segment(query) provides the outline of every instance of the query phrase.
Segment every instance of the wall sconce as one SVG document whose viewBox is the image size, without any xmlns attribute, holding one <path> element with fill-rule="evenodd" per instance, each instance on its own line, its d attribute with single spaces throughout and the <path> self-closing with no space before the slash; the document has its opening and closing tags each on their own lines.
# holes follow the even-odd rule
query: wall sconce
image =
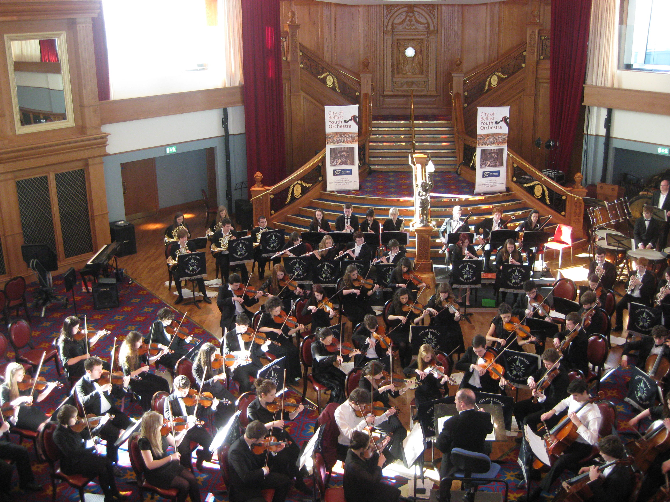
<svg viewBox="0 0 670 502">
<path fill-rule="evenodd" d="M 415 56 L 416 52 L 416 51 L 412 46 L 408 46 L 405 50 L 405 56 L 408 58 L 412 58 Z"/>
</svg>

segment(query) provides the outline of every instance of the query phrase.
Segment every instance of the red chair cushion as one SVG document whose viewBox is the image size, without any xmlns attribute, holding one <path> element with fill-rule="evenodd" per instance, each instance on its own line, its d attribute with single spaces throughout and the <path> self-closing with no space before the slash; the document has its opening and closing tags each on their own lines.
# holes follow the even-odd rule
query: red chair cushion
<svg viewBox="0 0 670 502">
<path fill-rule="evenodd" d="M 315 389 L 319 391 L 324 391 L 328 388 L 318 382 L 312 377 L 314 376 L 310 374 L 309 376 L 308 374 L 308 379 Z"/>
<path fill-rule="evenodd" d="M 74 487 L 79 489 L 84 487 L 94 479 L 81 475 L 77 474 L 71 475 L 64 474 L 59 468 L 55 473 L 55 477 L 63 480 Z"/>
<path fill-rule="evenodd" d="M 266 489 L 262 490 L 262 495 L 266 502 L 272 502 L 274 496 L 275 490 L 273 489 Z"/>
<path fill-rule="evenodd" d="M 325 495 L 325 502 L 345 502 L 344 492 L 344 488 L 327 488 Z"/>
<path fill-rule="evenodd" d="M 144 480 L 141 487 L 144 489 L 151 490 L 155 492 L 160 496 L 165 498 L 169 498 L 176 499 L 178 493 L 178 489 L 174 488 L 165 489 L 157 487 L 145 481 Z"/>
<path fill-rule="evenodd" d="M 38 436 L 38 432 L 26 429 L 21 429 L 14 427 L 15 428 L 11 428 L 10 433 L 13 433 L 29 439 L 36 439 Z"/>
<path fill-rule="evenodd" d="M 42 354 L 46 352 L 44 359 L 46 361 L 53 359 L 57 356 L 57 351 L 54 349 L 45 350 L 41 349 L 32 349 L 20 353 L 18 356 L 20 360 L 30 363 L 32 365 L 38 365 L 42 357 Z"/>
</svg>

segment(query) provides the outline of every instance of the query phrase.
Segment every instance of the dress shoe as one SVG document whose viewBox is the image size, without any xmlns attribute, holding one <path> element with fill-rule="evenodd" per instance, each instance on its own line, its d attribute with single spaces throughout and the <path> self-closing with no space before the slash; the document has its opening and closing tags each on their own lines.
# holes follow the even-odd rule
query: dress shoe
<svg viewBox="0 0 670 502">
<path fill-rule="evenodd" d="M 177 305 L 183 302 L 184 299 L 183 296 L 180 295 L 175 301 L 175 305 Z"/>
<path fill-rule="evenodd" d="M 203 467 L 204 458 L 200 457 L 197 460 L 196 464 L 196 468 L 198 471 L 202 471 Z"/>
<path fill-rule="evenodd" d="M 210 304 L 212 303 L 212 301 L 205 293 L 203 300 L 205 303 Z"/>
<path fill-rule="evenodd" d="M 21 490 L 26 491 L 38 492 L 43 490 L 43 486 L 35 482 L 31 482 L 20 486 Z"/>
</svg>

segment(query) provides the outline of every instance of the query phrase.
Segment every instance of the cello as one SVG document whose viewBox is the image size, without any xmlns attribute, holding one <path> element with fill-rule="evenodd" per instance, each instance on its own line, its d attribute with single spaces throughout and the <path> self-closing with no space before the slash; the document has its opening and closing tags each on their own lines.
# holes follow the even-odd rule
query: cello
<svg viewBox="0 0 670 502">
<path fill-rule="evenodd" d="M 590 499 L 593 495 L 591 488 L 594 483 L 602 483 L 601 479 L 590 481 L 590 471 L 587 471 L 563 482 L 561 489 L 558 494 L 554 499 L 554 502 L 582 502 Z M 620 464 L 625 465 L 631 465 L 632 459 L 617 459 L 598 466 L 599 474 L 609 467 Z"/>
<path fill-rule="evenodd" d="M 659 454 L 666 451 L 670 448 L 670 433 L 664 423 L 658 421 L 653 423 L 643 437 L 642 435 L 638 440 L 632 441 L 626 445 L 634 459 L 635 465 L 643 472 L 649 468 Z"/>
</svg>

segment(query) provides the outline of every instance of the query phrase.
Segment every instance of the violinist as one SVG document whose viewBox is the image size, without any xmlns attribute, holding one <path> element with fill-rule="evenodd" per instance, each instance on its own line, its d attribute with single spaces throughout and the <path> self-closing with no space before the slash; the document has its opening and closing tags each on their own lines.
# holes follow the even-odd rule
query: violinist
<svg viewBox="0 0 670 502">
<path fill-rule="evenodd" d="M 665 483 L 664 475 L 670 472 L 670 449 L 658 453 L 644 474 L 637 501 L 641 502 L 645 502 L 651 498 L 661 485 Z M 670 434 L 670 392 L 667 392 L 663 404 L 646 409 L 637 415 L 629 421 L 629 427 L 638 427 L 640 422 L 645 419 L 650 418 L 652 422 L 646 432 L 660 425 L 656 422 L 662 421 L 665 428 Z"/>
<path fill-rule="evenodd" d="M 404 288 L 412 292 L 412 298 L 415 298 L 415 292 L 428 286 L 417 276 L 413 273 L 414 269 L 413 263 L 408 257 L 404 257 L 399 260 L 392 274 L 390 281 L 390 286 L 394 289 L 394 293 L 399 288 Z"/>
<path fill-rule="evenodd" d="M 151 409 L 152 396 L 158 391 L 169 392 L 169 383 L 162 377 L 150 372 L 149 365 L 158 359 L 164 356 L 166 349 L 164 349 L 155 356 L 150 356 L 148 352 L 140 355 L 139 350 L 143 344 L 142 335 L 137 331 L 130 331 L 121 345 L 118 358 L 125 377 L 130 377 L 129 385 L 133 393 L 139 397 L 139 405 L 145 411 Z"/>
<path fill-rule="evenodd" d="M 222 228 L 213 234 L 211 238 L 211 252 L 213 257 L 215 257 L 222 278 L 228 277 L 231 271 L 229 250 L 228 249 L 230 242 L 238 238 L 237 232 L 232 227 L 232 221 L 228 218 L 224 218 L 221 222 Z M 245 262 L 231 267 L 240 274 L 244 283 L 248 283 L 248 273 Z"/>
<path fill-rule="evenodd" d="M 397 239 L 391 239 L 388 244 L 389 251 L 383 255 L 380 259 L 381 263 L 397 265 L 400 260 L 405 257 L 405 252 L 401 248 L 399 243 Z"/>
<path fill-rule="evenodd" d="M 504 376 L 497 379 L 493 378 L 483 359 L 487 353 L 486 338 L 481 335 L 475 335 L 472 342 L 472 346 L 467 349 L 463 355 L 455 365 L 455 369 L 466 372 L 461 383 L 460 388 L 467 388 L 477 392 L 484 392 L 494 394 L 498 394 L 502 393 L 501 388 L 505 386 L 507 382 Z M 505 368 L 507 362 L 503 353 L 495 362 Z M 489 349 L 488 350 L 495 354 L 495 350 Z"/>
<path fill-rule="evenodd" d="M 373 426 L 378 428 L 392 416 L 397 413 L 396 408 L 389 408 L 382 414 L 378 416 L 368 412 L 366 408 L 372 402 L 370 393 L 362 388 L 358 387 L 351 392 L 348 399 L 335 410 L 335 420 L 339 429 L 338 444 L 337 448 L 338 452 L 338 459 L 345 459 L 352 437 L 353 431 L 362 431 L 368 427 Z"/>
<path fill-rule="evenodd" d="M 14 414 L 8 420 L 12 426 L 21 429 L 25 429 L 37 432 L 43 428 L 44 423 L 48 420 L 47 416 L 39 407 L 35 406 L 35 402 L 42 402 L 56 386 L 59 382 L 49 382 L 45 388 L 38 394 L 35 400 L 32 394 L 33 387 L 31 386 L 21 391 L 19 384 L 24 381 L 25 373 L 25 369 L 21 364 L 13 362 L 7 365 L 5 376 L 5 382 L 0 388 L 0 405 L 11 404 L 14 408 Z"/>
<path fill-rule="evenodd" d="M 151 326 L 147 343 L 150 344 L 155 344 L 162 349 L 170 349 L 155 361 L 156 367 L 160 365 L 164 367 L 171 373 L 173 373 L 176 365 L 180 358 L 188 353 L 188 349 L 185 347 L 186 343 L 190 343 L 194 337 L 188 336 L 182 338 L 177 334 L 176 327 L 178 323 L 174 323 L 173 330 L 174 335 L 168 335 L 166 328 L 172 325 L 175 318 L 174 311 L 167 307 L 163 307 L 157 313 L 157 317 Z"/>
<path fill-rule="evenodd" d="M 358 231 L 353 234 L 354 244 L 348 246 L 348 249 L 344 253 L 345 258 L 360 261 L 364 264 L 364 273 L 366 273 L 369 267 L 373 257 L 373 250 L 365 243 L 365 239 L 362 231 Z"/>
<path fill-rule="evenodd" d="M 539 224 L 540 212 L 536 209 L 532 209 L 529 214 L 526 220 L 521 222 L 515 230 L 518 232 L 540 231 L 540 222 Z M 524 244 L 522 249 L 526 254 L 531 271 L 532 272 L 535 261 L 536 248 Z"/>
<path fill-rule="evenodd" d="M 267 433 L 279 440 L 284 442 L 288 445 L 276 454 L 276 469 L 290 479 L 295 479 L 295 488 L 304 493 L 312 494 L 303 481 L 303 473 L 298 469 L 297 462 L 301 450 L 286 430 L 286 421 L 292 421 L 305 409 L 301 403 L 291 412 L 285 411 L 281 415 L 281 398 L 277 397 L 277 387 L 274 381 L 267 379 L 257 379 L 254 384 L 256 388 L 256 399 L 248 405 L 247 414 L 249 420 L 263 423 Z M 267 406 L 271 403 L 279 403 L 280 409 L 275 413 L 269 411 Z"/>
<path fill-rule="evenodd" d="M 538 292 L 537 284 L 531 279 L 524 282 L 523 287 L 525 295 L 519 295 L 512 309 L 512 314 L 520 319 L 525 318 L 531 318 L 548 320 L 549 314 L 551 308 L 546 298 L 543 298 Z M 539 331 L 530 336 L 528 341 L 536 344 L 536 354 L 544 349 L 546 334 Z"/>
<path fill-rule="evenodd" d="M 435 445 L 443 454 L 440 470 L 440 477 L 443 478 L 449 475 L 453 465 L 450 459 L 451 451 L 455 448 L 460 448 L 479 453 L 490 454 L 490 447 L 485 442 L 487 435 L 493 431 L 493 424 L 491 416 L 488 412 L 477 410 L 475 393 L 469 389 L 461 389 L 456 393 L 455 402 L 458 413 L 446 420 L 440 432 Z M 439 502 L 449 502 L 451 498 L 451 481 L 442 482 L 440 489 Z M 474 490 L 470 489 L 463 500 L 467 502 L 474 502 Z"/>
<path fill-rule="evenodd" d="M 284 257 L 299 257 L 307 253 L 308 251 L 306 244 L 302 243 L 301 237 L 299 233 L 294 231 L 290 235 L 288 241 L 284 246 L 283 250 L 279 254 Z"/>
<path fill-rule="evenodd" d="M 90 355 L 87 349 L 85 336 L 78 340 L 75 337 L 80 330 L 80 319 L 76 316 L 67 316 L 64 321 L 57 342 L 59 356 L 69 380 L 72 382 L 77 380 L 83 376 L 85 372 L 84 367 L 84 362 Z M 97 342 L 101 335 L 97 334 L 88 339 L 89 349 Z M 103 331 L 101 333 L 107 333 Z"/>
<path fill-rule="evenodd" d="M 645 336 L 637 340 L 627 342 L 623 345 L 623 349 L 621 363 L 624 368 L 629 366 L 632 357 L 636 366 L 643 370 L 645 369 L 646 363 L 649 357 L 653 355 L 664 358 L 670 363 L 670 348 L 667 343 L 668 339 L 668 329 L 661 325 L 656 325 L 651 330 L 651 336 Z"/>
<path fill-rule="evenodd" d="M 456 300 L 448 283 L 440 283 L 435 294 L 429 299 L 426 305 L 426 309 L 429 313 L 431 317 L 430 322 L 430 326 L 442 326 L 446 327 L 448 334 L 449 342 L 452 348 L 459 347 L 459 352 L 465 351 L 462 330 L 460 324 L 461 317 L 459 308 Z"/>
<path fill-rule="evenodd" d="M 100 416 L 110 414 L 112 419 L 100 424 L 92 430 L 92 435 L 97 435 L 107 442 L 106 456 L 113 464 L 118 462 L 118 447 L 114 444 L 133 423 L 123 412 L 111 404 L 108 397 L 112 386 L 110 383 L 100 386 L 97 382 L 103 374 L 103 361 L 94 355 L 84 362 L 86 373 L 75 385 L 74 390 L 77 400 L 82 406 L 86 413 Z"/>
<path fill-rule="evenodd" d="M 379 285 L 375 284 L 371 289 L 362 284 L 362 279 L 355 264 L 349 264 L 346 269 L 344 276 L 338 284 L 338 290 L 341 290 L 342 298 L 342 306 L 344 314 L 351 322 L 354 326 L 362 322 L 366 314 L 375 314 L 369 303 L 369 298 L 375 291 L 379 290 Z"/>
<path fill-rule="evenodd" d="M 554 482 L 565 470 L 578 471 L 578 462 L 590 455 L 593 445 L 597 444 L 602 417 L 598 406 L 594 403 L 589 403 L 590 398 L 586 382 L 582 379 L 576 379 L 569 383 L 567 391 L 571 395 L 561 401 L 549 411 L 542 414 L 541 418 L 550 428 L 558 423 L 558 417 L 565 411 L 567 416 L 577 429 L 577 439 L 567 447 L 561 455 L 555 460 L 546 476 L 542 480 L 540 484 L 528 497 L 528 502 L 533 502 L 540 499 L 542 491 L 549 493 Z"/>
<path fill-rule="evenodd" d="M 273 265 L 271 277 L 262 285 L 260 289 L 267 292 L 271 295 L 281 299 L 283 308 L 286 312 L 290 311 L 293 303 L 301 299 L 304 294 L 304 290 L 297 285 L 287 274 L 284 265 L 280 264 Z"/>
<path fill-rule="evenodd" d="M 449 252 L 452 261 L 459 261 L 473 259 L 477 259 L 476 251 L 470 242 L 470 238 L 468 233 L 461 233 L 458 242 L 451 246 Z M 470 288 L 466 286 L 466 305 L 470 306 Z"/>
<path fill-rule="evenodd" d="M 210 226 L 206 231 L 206 236 L 211 237 L 215 233 L 219 231 L 223 226 L 223 219 L 230 218 L 227 209 L 224 204 L 217 207 L 217 214 L 215 219 Z"/>
<path fill-rule="evenodd" d="M 604 335 L 603 330 L 607 325 L 607 319 L 605 313 L 596 306 L 597 299 L 596 294 L 591 291 L 586 291 L 580 296 L 579 301 L 581 306 L 578 313 L 582 319 L 583 330 L 589 335 L 600 334 Z M 588 318 L 588 326 L 586 325 Z"/>
<path fill-rule="evenodd" d="M 199 350 L 192 369 L 192 374 L 201 393 L 207 392 L 211 393 L 214 399 L 210 408 L 214 411 L 214 423 L 217 428 L 221 427 L 235 411 L 235 397 L 226 389 L 226 380 L 225 365 L 223 364 L 218 368 L 214 368 L 214 361 L 221 357 L 214 345 L 210 343 L 204 343 Z"/>
<path fill-rule="evenodd" d="M 607 302 L 607 297 L 610 292 L 601 285 L 599 277 L 595 274 L 591 274 L 588 278 L 589 285 L 588 290 L 594 292 L 601 307 L 604 309 Z"/>
<path fill-rule="evenodd" d="M 359 230 L 359 226 L 358 217 L 353 214 L 353 207 L 351 203 L 345 203 L 343 207 L 343 214 L 337 217 L 335 224 L 336 231 L 341 232 L 346 232 L 353 233 Z"/>
<path fill-rule="evenodd" d="M 258 265 L 258 277 L 260 281 L 264 280 L 266 264 L 269 260 L 269 257 L 264 257 L 260 243 L 262 234 L 269 229 L 267 223 L 267 218 L 263 215 L 258 216 L 258 226 L 251 231 L 252 240 L 254 247 L 254 260 Z M 280 262 L 280 258 L 276 258 L 271 262 L 275 264 Z"/>
<path fill-rule="evenodd" d="M 311 315 L 312 320 L 310 330 L 315 333 L 317 329 L 322 328 L 329 327 L 335 314 L 332 304 L 325 295 L 325 290 L 321 284 L 314 284 L 308 301 L 303 309 L 302 314 L 304 316 Z"/>
<path fill-rule="evenodd" d="M 268 431 L 262 422 L 252 421 L 247 425 L 244 435 L 238 438 L 230 447 L 228 454 L 230 485 L 228 489 L 230 498 L 240 502 L 261 502 L 265 500 L 261 490 L 274 489 L 273 502 L 285 502 L 291 486 L 291 479 L 280 471 L 285 467 L 277 457 L 279 455 L 255 454 L 252 449 L 255 445 L 263 443 Z M 284 446 L 279 444 L 278 448 L 280 453 Z"/>
<path fill-rule="evenodd" d="M 517 249 L 515 241 L 511 239 L 507 239 L 501 248 L 496 253 L 495 267 L 496 277 L 495 287 L 496 293 L 501 286 L 502 270 L 504 264 L 519 265 L 523 265 L 523 259 L 519 250 Z M 514 292 L 514 303 L 517 300 L 518 294 Z M 505 301 L 506 293 L 502 295 L 501 301 Z"/>
<path fill-rule="evenodd" d="M 345 502 L 398 502 L 400 498 L 400 490 L 387 484 L 382 481 L 382 468 L 386 460 L 384 453 L 379 453 L 369 435 L 360 431 L 353 431 L 349 449 L 346 456 L 343 480 Z"/>
<path fill-rule="evenodd" d="M 305 330 L 304 325 L 296 323 L 295 327 L 290 327 L 287 325 L 288 319 L 282 321 L 282 302 L 280 298 L 273 296 L 266 301 L 264 308 L 265 312 L 261 317 L 259 321 L 259 331 L 266 334 L 271 340 L 278 343 L 279 345 L 274 343 L 270 344 L 268 351 L 278 357 L 286 356 L 287 378 L 290 384 L 296 382 L 301 378 L 300 369 L 300 356 L 298 347 L 292 341 L 292 337 Z"/>
<path fill-rule="evenodd" d="M 648 269 L 649 262 L 647 258 L 642 257 L 637 259 L 637 271 L 631 274 L 629 278 L 628 288 L 625 295 L 616 305 L 616 324 L 611 332 L 621 332 L 623 329 L 623 311 L 627 309 L 630 302 L 639 303 L 643 304 L 647 306 L 651 306 L 653 301 L 653 296 L 655 289 L 655 277 L 652 271 Z"/>
<path fill-rule="evenodd" d="M 399 218 L 399 211 L 397 207 L 391 207 L 389 211 L 389 218 L 384 221 L 382 228 L 382 232 L 390 232 L 394 231 L 397 232 L 402 231 L 404 220 L 401 218 Z"/>
<path fill-rule="evenodd" d="M 366 217 L 360 225 L 360 232 L 372 232 L 379 235 L 381 231 L 381 227 L 379 221 L 375 219 L 374 208 L 369 208 L 366 213 Z"/>
<path fill-rule="evenodd" d="M 599 284 L 606 290 L 612 290 L 616 281 L 617 275 L 616 266 L 610 262 L 606 260 L 606 254 L 605 249 L 601 247 L 597 247 L 595 253 L 595 260 L 590 262 L 588 274 L 590 276 L 595 273 L 598 278 Z"/>
<path fill-rule="evenodd" d="M 192 502 L 201 502 L 200 489 L 197 479 L 191 471 L 180 464 L 180 453 L 167 454 L 168 445 L 178 448 L 184 437 L 183 432 L 174 437 L 169 433 L 163 437 L 161 433 L 163 418 L 158 412 L 148 411 L 142 415 L 138 444 L 145 466 L 144 475 L 147 482 L 159 488 L 166 489 L 174 488 L 178 489 L 177 502 L 184 502 L 188 496 Z"/>
<path fill-rule="evenodd" d="M 328 221 L 324 217 L 323 211 L 320 209 L 316 209 L 314 216 L 309 226 L 309 232 L 331 232 L 331 227 Z"/>
<path fill-rule="evenodd" d="M 253 388 L 252 383 L 259 371 L 263 366 L 260 358 L 267 349 L 270 342 L 268 341 L 262 345 L 255 342 L 252 337 L 249 341 L 245 341 L 245 334 L 255 330 L 249 330 L 250 322 L 246 314 L 238 314 L 235 318 L 235 328 L 227 332 L 225 336 L 224 352 L 227 354 L 233 354 L 241 359 L 232 366 L 232 379 L 238 383 L 240 393 L 251 391 Z"/>
<path fill-rule="evenodd" d="M 438 368 L 443 374 L 445 369 L 440 367 L 435 355 L 435 351 L 430 344 L 423 344 L 420 348 L 418 354 L 417 359 L 404 369 L 405 376 L 409 378 L 415 376 L 418 382 L 418 386 L 415 390 L 415 400 L 417 408 L 422 403 L 440 399 L 445 395 L 449 396 L 449 389 L 447 385 L 449 378 L 446 374 L 441 378 L 438 373 L 430 370 L 434 367 Z"/>
<path fill-rule="evenodd" d="M 188 231 L 182 228 L 177 231 L 178 243 L 170 243 L 169 254 L 167 261 L 174 280 L 176 289 L 178 294 L 175 304 L 180 304 L 183 300 L 181 280 L 178 264 L 178 255 L 188 254 L 196 250 L 188 242 Z M 199 277 L 196 281 L 199 289 L 203 296 L 203 300 L 207 303 L 211 303 L 211 299 L 208 297 L 203 278 Z"/>
<path fill-rule="evenodd" d="M 197 423 L 198 419 L 203 418 L 208 414 L 209 409 L 195 404 L 190 406 L 184 403 L 184 398 L 189 395 L 191 387 L 190 381 L 186 375 L 178 375 L 175 379 L 173 385 L 174 391 L 164 400 L 164 411 L 163 416 L 170 419 L 183 418 L 187 423 L 187 428 L 182 440 L 177 447 L 181 465 L 190 470 L 192 453 L 191 442 L 203 447 L 196 452 L 197 459 L 196 468 L 202 472 L 203 462 L 212 460 L 212 453 L 209 448 L 214 437 L 202 426 Z"/>
<path fill-rule="evenodd" d="M 489 270 L 489 262 L 492 251 L 489 244 L 491 232 L 496 230 L 507 229 L 507 223 L 501 219 L 503 212 L 501 206 L 494 206 L 492 210 L 492 217 L 483 219 L 481 222 L 475 225 L 474 232 L 476 236 L 475 240 L 475 244 L 480 245 L 484 245 L 484 264 L 485 270 Z"/>
<path fill-rule="evenodd" d="M 554 341 L 555 348 L 559 349 L 562 343 L 569 334 L 573 338 L 568 347 L 563 353 L 564 357 L 562 361 L 565 365 L 568 371 L 577 370 L 581 371 L 584 376 L 588 373 L 588 360 L 587 353 L 589 334 L 583 329 L 581 316 L 576 312 L 566 314 L 565 330 L 558 333 Z"/>
<path fill-rule="evenodd" d="M 363 320 L 354 330 L 352 337 L 353 344 L 361 348 L 361 353 L 355 357 L 355 367 L 362 367 L 367 363 L 371 361 L 380 361 L 387 370 L 390 368 L 390 358 L 392 355 L 392 344 L 388 344 L 387 348 L 382 347 L 383 343 L 377 338 L 382 336 L 379 327 L 379 323 L 376 316 L 372 314 L 366 314 Z M 385 334 L 383 336 L 390 340 Z M 373 336 L 377 333 L 378 337 Z"/>
<path fill-rule="evenodd" d="M 221 318 L 220 325 L 222 329 L 222 334 L 233 329 L 235 316 L 240 314 L 244 314 L 251 319 L 254 314 L 246 308 L 257 304 L 262 293 L 260 290 L 253 295 L 243 294 L 237 294 L 243 285 L 242 280 L 239 274 L 233 273 L 227 278 L 227 284 L 223 284 L 219 287 L 217 299 L 217 305 L 221 313 Z"/>
<path fill-rule="evenodd" d="M 58 425 L 53 434 L 53 440 L 61 453 L 60 468 L 63 473 L 69 475 L 79 475 L 89 478 L 98 478 L 99 484 L 104 494 L 104 502 L 113 502 L 125 500 L 129 498 L 126 494 L 121 494 L 116 485 L 113 466 L 109 459 L 96 453 L 94 448 L 86 448 L 84 439 L 80 433 L 75 432 L 72 428 L 77 423 L 77 410 L 75 406 L 64 404 L 57 413 Z"/>
<path fill-rule="evenodd" d="M 329 328 L 319 328 L 315 333 L 315 338 L 311 346 L 311 352 L 313 360 L 312 373 L 315 380 L 326 387 L 330 392 L 329 403 L 334 402 L 340 404 L 345 400 L 345 373 L 339 369 L 339 365 L 346 360 L 349 360 L 349 356 L 340 356 L 338 352 L 333 352 L 329 351 L 328 346 L 337 346 L 338 342 L 335 339 L 332 332 Z M 359 350 L 354 350 L 351 355 L 361 354 Z"/>
<path fill-rule="evenodd" d="M 179 241 L 178 233 L 180 229 L 186 230 L 187 234 L 187 240 L 190 236 L 190 231 L 186 222 L 184 218 L 184 214 L 180 212 L 177 212 L 174 217 L 171 225 L 167 227 L 164 233 L 164 243 L 166 246 L 170 243 Z"/>
<path fill-rule="evenodd" d="M 389 311 L 388 320 L 393 322 L 387 328 L 387 334 L 393 341 L 394 345 L 398 347 L 401 365 L 405 367 L 410 364 L 412 356 L 412 348 L 409 341 L 410 327 L 412 324 L 417 325 L 430 314 L 424 309 L 420 316 L 411 309 L 414 302 L 410 301 L 409 291 L 404 287 L 399 289 L 394 293 L 392 305 Z"/>
<path fill-rule="evenodd" d="M 501 303 L 498 307 L 498 315 L 493 318 L 486 336 L 486 341 L 493 342 L 496 349 L 500 349 L 506 346 L 509 346 L 509 350 L 522 351 L 521 346 L 517 340 L 517 336 L 513 336 L 511 331 L 506 330 L 505 325 L 507 324 L 511 324 L 512 316 L 512 308 L 506 303 Z"/>
<path fill-rule="evenodd" d="M 569 382 L 568 373 L 559 361 L 560 355 L 556 348 L 550 347 L 545 350 L 542 355 L 542 366 L 535 374 L 528 377 L 527 383 L 532 393 L 532 398 L 519 401 L 514 405 L 514 414 L 519 430 L 523 431 L 526 424 L 536 433 L 540 422 L 540 416 L 554 407 L 560 401 L 568 396 L 567 389 Z M 538 389 L 538 384 L 543 384 L 548 380 L 550 380 L 544 390 Z"/>
<path fill-rule="evenodd" d="M 36 483 L 34 474 L 32 468 L 30 455 L 26 447 L 10 442 L 6 433 L 9 431 L 10 423 L 0 418 L 0 459 L 5 460 L 0 463 L 0 501 L 7 502 L 17 499 L 10 496 L 12 482 L 13 468 L 16 465 L 19 480 L 19 488 L 25 492 L 39 492 L 44 489 L 40 484 Z M 11 461 L 12 463 L 4 462 Z M 16 497 L 15 493 L 12 494 Z"/>
</svg>

